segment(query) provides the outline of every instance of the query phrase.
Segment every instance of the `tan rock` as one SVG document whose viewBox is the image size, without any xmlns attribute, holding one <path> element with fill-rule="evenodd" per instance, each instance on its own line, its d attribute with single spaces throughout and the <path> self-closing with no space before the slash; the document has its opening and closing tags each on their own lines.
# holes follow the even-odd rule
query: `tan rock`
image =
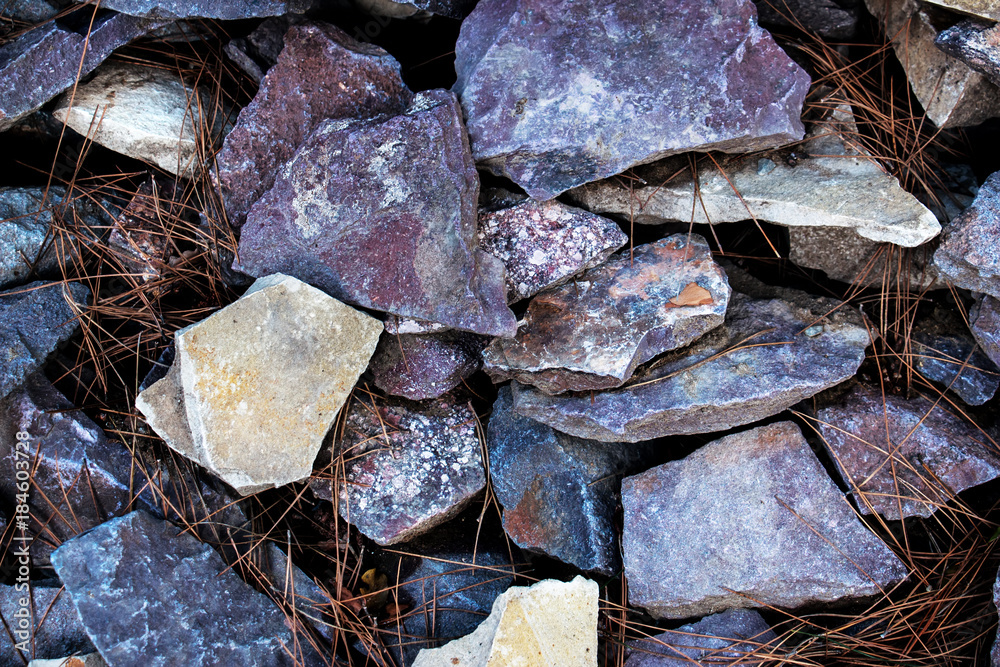
<svg viewBox="0 0 1000 667">
<path fill-rule="evenodd" d="M 963 13 L 978 16 L 995 21 L 1000 21 L 1000 4 L 995 0 L 925 0 L 928 2 Z"/>
</svg>

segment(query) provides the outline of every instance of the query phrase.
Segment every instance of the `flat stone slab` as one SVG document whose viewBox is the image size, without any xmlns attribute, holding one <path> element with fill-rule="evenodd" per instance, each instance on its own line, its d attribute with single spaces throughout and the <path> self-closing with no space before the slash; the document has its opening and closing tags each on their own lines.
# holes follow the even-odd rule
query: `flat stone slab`
<svg viewBox="0 0 1000 667">
<path fill-rule="evenodd" d="M 437 649 L 421 649 L 412 667 L 452 667 L 456 665 L 558 665 L 562 667 L 597 667 L 597 633 L 598 587 L 597 582 L 579 576 L 566 583 L 551 579 L 542 581 L 529 587 L 512 587 L 496 598 L 490 616 L 472 633 Z"/>
<path fill-rule="evenodd" d="M 754 654 L 778 637 L 756 610 L 734 609 L 706 617 L 695 623 L 683 625 L 676 630 L 668 631 L 644 640 L 629 642 L 630 653 L 624 667 L 686 667 L 717 664 L 759 665 L 764 661 L 752 658 Z"/>
<path fill-rule="evenodd" d="M 462 332 L 444 332 L 437 334 L 383 334 L 369 366 L 376 386 L 389 394 L 413 400 L 421 400 L 439 397 L 457 386 L 477 371 L 481 365 L 481 352 L 486 342 L 482 337 Z"/>
<path fill-rule="evenodd" d="M 970 312 L 971 330 L 976 340 L 986 354 L 994 363 L 1000 366 L 1000 299 L 989 296 L 982 296 Z"/>
<path fill-rule="evenodd" d="M 1000 298 L 1000 172 L 996 172 L 986 179 L 971 206 L 945 227 L 942 243 L 934 255 L 934 264 L 954 285 Z"/>
<path fill-rule="evenodd" d="M 479 244 L 482 249 L 501 260 L 506 268 L 508 299 L 512 303 L 532 296 L 544 289 L 566 282 L 580 272 L 600 265 L 629 240 L 615 222 L 582 210 L 567 206 L 557 201 L 541 202 L 527 200 L 514 206 L 496 211 L 481 212 L 479 219 Z"/>
<path fill-rule="evenodd" d="M 101 6 L 134 16 L 163 19 L 194 18 L 207 18 L 223 20 L 233 20 L 257 18 L 304 12 L 311 4 L 306 0 L 244 0 L 234 3 L 227 2 L 223 3 L 206 0 L 112 0 L 104 0 Z"/>
<path fill-rule="evenodd" d="M 297 663 L 284 649 L 302 652 L 285 623 L 285 615 L 272 601 L 243 582 L 213 549 L 180 528 L 140 511 L 108 522 L 64 544 L 53 555 L 53 563 L 93 643 L 111 667 L 170 663 L 194 666 L 226 664 L 292 665 Z M 304 656 L 299 664 L 316 664 L 316 654 Z"/>
<path fill-rule="evenodd" d="M 19 590 L 17 585 L 0 585 L 0 619 L 7 625 L 0 633 L 4 640 L 0 645 L 0 664 L 14 666 L 24 665 L 26 660 L 56 658 L 77 653 L 87 653 L 95 650 L 68 594 L 58 583 L 54 586 L 35 583 L 29 591 Z M 27 596 L 29 602 L 29 628 L 23 631 L 19 626 L 19 619 L 15 614 L 22 608 L 20 601 Z M 28 651 L 22 652 L 16 647 L 22 642 L 27 642 Z M 15 554 L 20 548 L 13 545 L 9 553 Z M 13 631 L 14 635 L 8 635 L 7 627 Z"/>
<path fill-rule="evenodd" d="M 457 99 L 446 91 L 434 90 L 419 94 L 406 114 L 367 121 L 324 121 L 278 175 L 273 188 L 252 207 L 239 243 L 239 270 L 257 276 L 281 270 L 350 303 L 399 316 L 417 318 L 480 334 L 513 336 L 517 323 L 507 304 L 502 262 L 476 248 L 478 177 L 473 164 Z"/>
<path fill-rule="evenodd" d="M 771 605 L 784 608 L 878 595 L 907 576 L 905 565 L 859 519 L 827 474 L 794 423 L 780 422 L 714 440 L 682 460 L 670 462 L 622 481 L 624 517 L 623 549 L 630 604 L 645 608 L 655 618 L 681 618 L 716 613 L 723 610 Z"/>
<path fill-rule="evenodd" d="M 679 234 L 623 252 L 602 265 L 584 272 L 573 283 L 548 289 L 533 298 L 513 340 L 496 339 L 483 353 L 484 368 L 496 382 L 512 378 L 534 385 L 548 394 L 618 387 L 627 381 L 639 365 L 666 351 L 685 346 L 722 323 L 731 293 L 724 271 L 714 262 L 707 241 L 698 235 Z"/>
<path fill-rule="evenodd" d="M 755 299 L 733 291 L 724 323 L 686 348 L 669 353 L 648 366 L 640 368 L 628 383 L 614 390 L 553 396 L 517 383 L 512 384 L 515 411 L 571 435 L 609 442 L 634 442 L 672 435 L 721 431 L 766 418 L 853 376 L 862 362 L 870 339 L 858 314 L 832 299 L 814 299 L 802 293 L 784 299 Z"/>
<path fill-rule="evenodd" d="M 949 330 L 941 326 L 922 326 L 921 322 L 912 328 L 911 347 L 915 369 L 923 376 L 951 390 L 970 406 L 982 405 L 991 399 L 1000 387 L 1000 370 L 978 346 L 971 336 L 960 334 L 962 324 L 960 320 Z"/>
<path fill-rule="evenodd" d="M 1000 85 L 1000 29 L 997 25 L 975 20 L 965 20 L 939 33 L 935 40 L 935 45 L 947 54 L 962 61 L 975 70 L 983 74 L 995 85 Z"/>
<path fill-rule="evenodd" d="M 749 0 L 710 3 L 673 0 L 652 4 L 629 0 L 612 5 L 564 0 L 546 2 L 489 0 L 480 3 L 463 22 L 456 49 L 457 92 L 463 103 L 475 158 L 481 166 L 513 180 L 535 199 L 549 200 L 568 189 L 671 154 L 692 150 L 753 151 L 800 140 L 804 131 L 799 117 L 810 79 L 756 23 L 756 9 Z M 700 31 L 703 25 L 713 25 L 712 31 Z"/>
<path fill-rule="evenodd" d="M 819 410 L 816 418 L 819 431 L 844 480 L 852 490 L 860 511 L 865 514 L 878 513 L 890 521 L 913 516 L 928 517 L 957 493 L 1000 476 L 1000 457 L 980 430 L 921 397 L 906 400 L 896 396 L 884 396 L 875 389 L 859 385 L 836 404 Z"/>
</svg>

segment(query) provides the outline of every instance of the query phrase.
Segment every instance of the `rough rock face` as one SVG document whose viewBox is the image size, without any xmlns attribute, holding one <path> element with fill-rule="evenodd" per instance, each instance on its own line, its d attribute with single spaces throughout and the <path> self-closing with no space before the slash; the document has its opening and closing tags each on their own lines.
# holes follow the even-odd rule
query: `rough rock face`
<svg viewBox="0 0 1000 667">
<path fill-rule="evenodd" d="M 934 255 L 934 263 L 944 276 L 957 286 L 991 295 L 1000 299 L 1000 171 L 986 179 L 972 205 L 946 227 L 942 243 Z"/>
<path fill-rule="evenodd" d="M 343 518 L 380 545 L 388 545 L 409 540 L 458 514 L 485 486 L 481 449 L 476 430 L 476 417 L 469 407 L 444 398 L 426 407 L 366 398 L 351 401 L 343 435 L 337 442 L 333 457 L 336 479 L 341 479 L 338 508 Z M 312 478 L 311 487 L 317 495 L 328 500 L 334 499 L 331 478 Z M 338 460 L 343 454 L 343 471 L 341 475 Z"/>
<path fill-rule="evenodd" d="M 755 299 L 733 291 L 724 324 L 686 348 L 668 354 L 647 367 L 640 368 L 629 382 L 617 390 L 552 396 L 516 383 L 512 384 L 515 411 L 571 435 L 609 442 L 634 442 L 670 435 L 719 431 L 750 423 L 781 412 L 795 403 L 852 377 L 862 361 L 870 338 L 858 315 L 834 300 L 811 298 L 801 293 L 789 299 Z"/>
<path fill-rule="evenodd" d="M 0 665 L 13 667 L 23 665 L 25 660 L 57 658 L 76 653 L 87 653 L 95 650 L 67 592 L 59 586 L 42 585 L 36 584 L 31 587 L 30 593 L 17 590 L 15 585 L 0 585 L 0 639 Z M 8 635 L 7 628 L 18 630 L 18 619 L 15 615 L 21 607 L 20 598 L 29 597 L 30 618 L 30 636 Z M 18 650 L 14 645 L 27 639 L 32 650 L 25 654 Z"/>
<path fill-rule="evenodd" d="M 181 529 L 143 512 L 135 512 L 108 522 L 64 544 L 53 555 L 53 563 L 94 644 L 111 666 L 160 664 L 209 665 L 228 664 L 295 665 L 283 646 L 295 652 L 297 648 L 282 612 L 269 599 L 242 581 L 212 548 Z M 311 665 L 315 655 L 299 656 Z"/>
<path fill-rule="evenodd" d="M 32 660 L 27 667 L 107 667 L 107 663 L 103 659 L 100 654 L 95 652 L 89 654 L 43 660 Z"/>
<path fill-rule="evenodd" d="M 281 166 L 290 159 L 307 136 L 326 118 L 369 118 L 380 114 L 403 112 L 412 95 L 401 81 L 398 62 L 378 46 L 359 43 L 332 25 L 317 23 L 291 26 L 284 38 L 284 44 L 276 63 L 267 73 L 253 101 L 243 109 L 217 157 L 218 176 L 230 225 L 241 227 L 252 205 L 272 186 Z"/>
<path fill-rule="evenodd" d="M 915 356 L 915 369 L 926 378 L 950 389 L 969 405 L 982 405 L 991 399 L 1000 387 L 1000 370 L 977 346 L 975 341 L 968 336 L 915 329 L 912 336 L 912 351 Z M 953 327 L 952 331 L 961 330 Z"/>
<path fill-rule="evenodd" d="M 171 448 L 208 468 L 245 495 L 307 478 L 321 445 L 340 408 L 373 353 L 382 326 L 376 320 L 345 305 L 294 278 L 278 274 L 260 279 L 236 302 L 175 335 L 177 356 L 169 374 L 137 397 L 136 406 Z"/>
<path fill-rule="evenodd" d="M 517 323 L 506 302 L 502 262 L 476 248 L 478 177 L 471 159 L 457 99 L 446 91 L 434 90 L 419 94 L 406 114 L 364 122 L 325 121 L 306 141 L 276 179 L 274 187 L 254 205 L 243 229 L 239 247 L 241 270 L 254 276 L 282 270 L 343 300 L 387 313 L 427 320 L 486 335 L 513 335 Z"/>
<path fill-rule="evenodd" d="M 374 378 L 374 384 L 388 394 L 416 400 L 440 397 L 477 371 L 481 365 L 480 355 L 485 343 L 481 337 L 461 332 L 445 332 L 437 334 L 403 334 L 399 335 L 383 334 L 369 366 Z"/>
<path fill-rule="evenodd" d="M 1000 366 L 1000 300 L 989 296 L 983 296 L 977 303 L 974 309 L 970 311 L 970 320 L 972 332 L 978 343 L 994 363 Z"/>
<path fill-rule="evenodd" d="M 309 0 L 241 0 L 237 2 L 215 2 L 209 0 L 102 0 L 102 7 L 115 10 L 133 16 L 162 19 L 195 18 L 209 18 L 223 20 L 233 20 L 275 16 L 287 13 L 299 13 L 305 11 L 310 5 Z"/>
<path fill-rule="evenodd" d="M 595 571 L 607 576 L 613 576 L 621 566 L 615 521 L 615 508 L 619 501 L 619 479 L 638 465 L 647 449 L 581 439 L 558 432 L 549 427 L 514 413 L 510 388 L 502 387 L 494 404 L 487 431 L 487 444 L 494 492 L 503 508 L 503 529 L 521 548 L 545 554 L 571 564 L 584 571 Z"/>
<path fill-rule="evenodd" d="M 582 210 L 567 206 L 556 201 L 544 202 L 527 200 L 512 207 L 481 213 L 479 220 L 479 244 L 482 249 L 501 260 L 506 268 L 508 299 L 512 303 L 532 296 L 544 289 L 566 282 L 579 272 L 601 265 L 629 239 L 614 222 Z"/>
<path fill-rule="evenodd" d="M 424 17 L 428 14 L 433 14 L 461 20 L 475 7 L 475 0 L 411 0 L 407 2 L 395 2 L 391 0 L 357 0 L 357 5 L 369 13 L 377 17 L 383 17 L 404 18 L 412 16 L 416 18 Z"/>
<path fill-rule="evenodd" d="M 1000 635 L 994 642 L 990 656 L 992 665 L 996 665 L 1000 664 Z M 999 572 L 993 588 L 993 603 L 1000 611 L 1000 574 Z"/>
<path fill-rule="evenodd" d="M 930 2 L 956 11 L 965 14 L 971 14 L 994 21 L 1000 21 L 1000 9 L 994 1 L 990 0 L 927 0 Z"/>
<path fill-rule="evenodd" d="M 773 0 L 754 0 L 759 14 L 759 20 L 762 25 L 787 27 L 799 24 L 807 30 L 832 40 L 846 40 L 854 35 L 860 13 L 860 2 L 856 0 L 786 0 L 780 3 Z"/>
<path fill-rule="evenodd" d="M 979 430 L 921 397 L 907 400 L 894 396 L 884 396 L 876 390 L 858 385 L 836 405 L 821 409 L 817 415 L 818 427 L 825 445 L 854 494 L 861 513 L 877 513 L 891 520 L 914 516 L 928 517 L 957 493 L 1000 476 L 1000 457 Z"/>
<path fill-rule="evenodd" d="M 513 340 L 496 339 L 483 354 L 485 370 L 497 381 L 514 378 L 551 394 L 617 387 L 629 380 L 637 366 L 666 351 L 687 345 L 723 322 L 731 292 L 724 271 L 713 261 L 708 243 L 701 236 L 680 234 L 621 253 L 603 265 L 585 272 L 572 283 L 547 290 L 533 298 Z"/>
<path fill-rule="evenodd" d="M 597 634 L 598 586 L 596 582 L 578 576 L 568 583 L 548 579 L 529 587 L 511 587 L 495 600 L 491 614 L 473 633 L 437 649 L 422 649 L 412 667 L 452 667 L 456 665 L 558 665 L 562 667 L 597 667 Z"/>
<path fill-rule="evenodd" d="M 752 659 L 753 652 L 778 638 L 758 612 L 749 610 L 736 609 L 705 617 L 696 623 L 684 625 L 674 631 L 668 631 L 645 640 L 641 640 L 630 643 L 631 653 L 624 667 L 690 667 L 694 665 L 716 665 L 720 664 L 760 665 L 762 661 Z"/>
<path fill-rule="evenodd" d="M 940 32 L 935 40 L 935 45 L 947 54 L 964 62 L 973 69 L 985 75 L 995 85 L 1000 85 L 1000 27 L 979 21 L 967 20 Z"/>
<path fill-rule="evenodd" d="M 877 536 L 863 526 L 827 474 L 794 423 L 781 422 L 720 438 L 679 461 L 670 462 L 623 481 L 624 532 L 623 541 L 625 571 L 629 584 L 629 601 L 659 618 L 679 618 L 763 605 L 793 608 L 814 602 L 873 596 L 908 575 L 905 567 Z"/>
<path fill-rule="evenodd" d="M 803 136 L 800 114 L 810 78 L 756 25 L 754 5 L 748 0 L 689 2 L 673 0 L 652 4 L 629 0 L 608 5 L 592 2 L 521 0 L 489 0 L 479 3 L 463 23 L 456 50 L 457 91 L 465 111 L 475 159 L 483 166 L 516 182 L 537 200 L 551 199 L 567 189 L 616 174 L 629 167 L 688 150 L 752 151 L 795 141 Z M 712 31 L 690 31 L 691 25 L 713 25 Z"/>
</svg>

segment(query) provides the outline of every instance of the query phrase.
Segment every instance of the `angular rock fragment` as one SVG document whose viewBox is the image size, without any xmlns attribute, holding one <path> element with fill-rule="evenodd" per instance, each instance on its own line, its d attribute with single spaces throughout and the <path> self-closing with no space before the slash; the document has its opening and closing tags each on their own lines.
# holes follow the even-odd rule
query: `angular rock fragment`
<svg viewBox="0 0 1000 667">
<path fill-rule="evenodd" d="M 987 178 L 971 206 L 945 228 L 941 245 L 934 255 L 934 263 L 947 279 L 957 286 L 1000 298 L 1000 171 Z"/>
<path fill-rule="evenodd" d="M 267 73 L 254 100 L 242 110 L 217 157 L 218 176 L 230 225 L 241 227 L 253 203 L 272 186 L 281 166 L 290 159 L 306 137 L 326 119 L 345 118 L 370 118 L 381 114 L 402 112 L 413 97 L 400 78 L 399 63 L 379 47 L 357 42 L 333 25 L 317 23 L 292 26 L 284 37 L 284 44 L 276 63 Z"/>
<path fill-rule="evenodd" d="M 676 630 L 665 632 L 648 639 L 632 642 L 629 646 L 631 652 L 624 667 L 691 667 L 695 665 L 760 665 L 764 660 L 754 658 L 755 652 L 766 653 L 766 645 L 778 638 L 761 616 L 755 610 L 735 609 L 706 617 L 695 623 L 682 626 Z"/>
<path fill-rule="evenodd" d="M 948 8 L 963 14 L 970 14 L 994 21 L 1000 21 L 1000 7 L 992 0 L 928 0 L 928 2 Z"/>
<path fill-rule="evenodd" d="M 385 318 L 384 324 L 386 333 L 393 335 L 420 334 L 429 334 L 442 333 L 449 330 L 448 326 L 442 324 L 409 318 L 403 318 L 392 315 Z"/>
<path fill-rule="evenodd" d="M 911 350 L 914 357 L 915 370 L 928 379 L 936 382 L 956 393 L 961 399 L 970 405 L 982 405 L 991 399 L 1000 387 L 1000 369 L 978 348 L 973 338 L 954 333 L 960 330 L 956 325 L 946 332 L 918 324 L 914 327 L 911 339 Z"/>
<path fill-rule="evenodd" d="M 111 665 L 165 664 L 204 665 L 232 664 L 294 665 L 296 651 L 301 664 L 312 664 L 315 658 L 308 646 L 296 642 L 281 610 L 266 597 L 242 581 L 211 548 L 183 530 L 139 510 L 104 524 L 64 544 L 53 555 L 53 562 L 95 646 Z"/>
<path fill-rule="evenodd" d="M 232 20 L 247 19 L 281 15 L 287 13 L 302 13 L 312 4 L 307 0 L 242 0 L 238 2 L 217 2 L 209 0 L 102 0 L 102 7 L 115 10 L 129 15 L 156 19 L 205 18 L 224 20 Z"/>
<path fill-rule="evenodd" d="M 990 296 L 982 296 L 970 312 L 970 320 L 972 333 L 986 354 L 996 365 L 1000 367 L 1000 300 Z"/>
<path fill-rule="evenodd" d="M 765 605 L 792 609 L 806 604 L 877 595 L 908 575 L 905 567 L 886 545 L 862 524 L 829 477 L 794 423 L 781 422 L 720 438 L 681 460 L 671 462 L 624 480 L 621 493 L 624 512 L 623 552 L 630 601 L 658 618 L 680 618 Z"/>
<path fill-rule="evenodd" d="M 445 332 L 438 334 L 383 334 L 369 366 L 374 378 L 374 384 L 388 394 L 414 400 L 437 398 L 454 388 L 480 368 L 481 364 L 480 355 L 485 344 L 481 337 L 461 332 Z"/>
<path fill-rule="evenodd" d="M 799 27 L 832 40 L 846 40 L 854 35 L 861 12 L 859 0 L 754 0 L 758 10 L 760 24 L 766 26 Z"/>
<path fill-rule="evenodd" d="M 181 200 L 183 191 L 176 181 L 159 182 L 153 177 L 142 184 L 131 201 L 117 218 L 108 239 L 108 244 L 119 251 L 118 259 L 126 270 L 139 275 L 145 282 L 159 277 L 169 258 L 168 254 L 172 247 L 167 231 L 185 216 L 185 207 Z"/>
<path fill-rule="evenodd" d="M 359 7 L 376 17 L 406 18 L 408 17 L 421 18 L 431 14 L 462 20 L 475 6 L 475 0 L 411 0 L 404 2 L 396 2 L 392 0 L 356 0 Z"/>
<path fill-rule="evenodd" d="M 530 297 L 542 290 L 565 282 L 581 271 L 600 265 L 627 242 L 628 238 L 614 222 L 579 209 L 572 208 L 556 201 L 542 202 L 528 200 L 509 208 L 481 213 L 479 220 L 479 244 L 482 249 L 501 260 L 506 268 L 508 300 L 513 302 Z"/>
<path fill-rule="evenodd" d="M 28 663 L 28 667 L 107 667 L 107 663 L 103 659 L 100 654 L 95 652 L 95 653 L 50 659 L 34 660 Z"/>
<path fill-rule="evenodd" d="M 531 301 L 514 340 L 496 339 L 483 353 L 484 366 L 495 382 L 511 378 L 532 384 L 548 394 L 618 387 L 629 380 L 637 366 L 666 351 L 684 346 L 722 323 L 731 292 L 724 271 L 713 261 L 708 243 L 701 236 L 680 234 L 622 253 L 602 265 L 584 272 L 573 283 L 545 290 Z"/>
<path fill-rule="evenodd" d="M 517 325 L 507 305 L 502 262 L 476 248 L 478 178 L 471 157 L 457 100 L 447 91 L 433 90 L 419 94 L 406 114 L 367 121 L 324 121 L 282 169 L 272 189 L 254 205 L 243 228 L 239 246 L 240 270 L 255 276 L 280 271 L 295 276 L 345 301 L 391 314 L 422 319 L 481 334 L 512 336 Z"/>
<path fill-rule="evenodd" d="M 783 299 L 755 299 L 733 291 L 724 323 L 685 349 L 668 353 L 660 360 L 639 369 L 628 383 L 616 390 L 549 396 L 534 388 L 512 384 L 515 411 L 571 435 L 609 442 L 635 442 L 670 435 L 721 431 L 772 416 L 801 400 L 852 377 L 862 362 L 870 338 L 859 316 L 836 300 L 811 298 L 801 293 Z"/>
<path fill-rule="evenodd" d="M 741 152 L 758 150 L 802 139 L 803 130 L 799 117 L 810 79 L 755 22 L 756 10 L 749 0 L 692 3 L 672 0 L 651 5 L 630 0 L 609 5 L 563 0 L 548 3 L 492 0 L 480 3 L 463 23 L 456 49 L 457 92 L 462 100 L 475 158 L 480 165 L 515 181 L 537 200 L 551 199 L 567 189 L 616 174 L 630 167 L 687 150 Z M 711 32 L 692 28 L 712 24 Z"/>
<path fill-rule="evenodd" d="M 339 499 L 337 506 L 343 518 L 377 543 L 387 545 L 409 540 L 458 514 L 485 486 L 481 449 L 476 428 L 476 417 L 470 408 L 445 398 L 426 406 L 379 400 L 372 397 L 351 400 L 342 437 L 337 440 L 332 459 L 339 470 L 338 458 L 343 456 L 343 474 L 337 473 L 336 478 L 342 480 L 337 492 Z M 334 492 L 331 477 L 313 479 L 310 486 L 319 497 L 332 501 Z"/>
<path fill-rule="evenodd" d="M 962 61 L 975 70 L 983 74 L 995 85 L 1000 85 L 1000 29 L 999 25 L 970 20 L 966 20 L 940 32 L 935 39 L 936 46 L 947 54 Z"/>
<path fill-rule="evenodd" d="M 858 385 L 837 404 L 817 411 L 817 427 L 845 482 L 850 486 L 862 514 L 878 513 L 891 521 L 913 516 L 928 517 L 957 493 L 1000 476 L 1000 456 L 979 430 L 922 397 L 907 400 L 894 396 L 884 396 L 876 390 Z"/>
<path fill-rule="evenodd" d="M 550 579 L 529 587 L 512 587 L 496 599 L 490 615 L 473 633 L 437 649 L 422 649 L 412 667 L 452 667 L 456 665 L 559 665 L 563 667 L 597 667 L 597 633 L 598 587 L 596 582 L 578 576 L 568 583 Z"/>
<path fill-rule="evenodd" d="M 3 352 L 4 363 L 0 375 L 0 398 L 6 396 L 43 365 L 50 354 L 73 334 L 78 327 L 77 316 L 86 306 L 91 290 L 79 283 L 54 283 L 34 282 L 29 284 L 0 293 L 0 348 Z"/>
<path fill-rule="evenodd" d="M 284 38 L 291 26 L 309 23 L 308 19 L 298 15 L 287 14 L 282 16 L 268 18 L 244 38 L 240 37 L 231 40 L 223 49 L 227 56 L 260 85 L 265 73 L 275 65 L 284 46 Z"/>
<path fill-rule="evenodd" d="M 47 0 L 9 0 L 0 11 L 0 16 L 7 21 L 33 25 L 47 21 L 55 17 L 60 11 L 57 6 Z"/>
<path fill-rule="evenodd" d="M 23 666 L 26 660 L 56 658 L 77 653 L 87 653 L 95 650 L 67 592 L 56 581 L 56 585 L 33 583 L 28 590 L 19 590 L 18 586 L 0 584 L 0 666 Z M 23 607 L 20 603 L 23 598 L 28 598 L 28 608 L 30 616 L 27 620 L 27 628 L 22 628 L 20 622 L 22 617 L 17 615 Z M 22 652 L 16 646 L 26 641 L 30 651 Z M 12 552 L 16 552 L 18 547 L 12 547 Z"/>
<path fill-rule="evenodd" d="M 619 482 L 621 475 L 632 472 L 648 452 L 645 448 L 586 440 L 560 433 L 549 427 L 514 413 L 510 388 L 502 387 L 494 405 L 487 432 L 487 444 L 494 492 L 503 508 L 503 529 L 521 548 L 551 556 L 585 571 L 593 571 L 608 576 L 614 575 L 621 565 L 614 510 L 620 501 Z"/>
</svg>

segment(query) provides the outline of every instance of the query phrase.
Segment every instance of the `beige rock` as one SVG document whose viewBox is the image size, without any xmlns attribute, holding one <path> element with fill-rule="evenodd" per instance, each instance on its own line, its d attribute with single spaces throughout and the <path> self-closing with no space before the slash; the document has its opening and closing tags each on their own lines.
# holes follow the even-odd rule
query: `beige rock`
<svg viewBox="0 0 1000 667">
<path fill-rule="evenodd" d="M 925 0 L 928 2 L 960 12 L 977 16 L 996 21 L 1000 21 L 1000 3 L 995 0 Z"/>
<path fill-rule="evenodd" d="M 40 659 L 32 660 L 28 663 L 28 667 L 106 667 L 107 663 L 103 659 L 100 654 L 95 652 L 90 654 L 83 655 L 64 658 L 50 659 Z"/>
<path fill-rule="evenodd" d="M 412 667 L 588 667 L 597 665 L 597 640 L 598 586 L 596 582 L 579 576 L 567 583 L 547 579 L 529 587 L 512 587 L 495 599 L 490 616 L 472 633 L 436 649 L 421 649 Z"/>
</svg>

